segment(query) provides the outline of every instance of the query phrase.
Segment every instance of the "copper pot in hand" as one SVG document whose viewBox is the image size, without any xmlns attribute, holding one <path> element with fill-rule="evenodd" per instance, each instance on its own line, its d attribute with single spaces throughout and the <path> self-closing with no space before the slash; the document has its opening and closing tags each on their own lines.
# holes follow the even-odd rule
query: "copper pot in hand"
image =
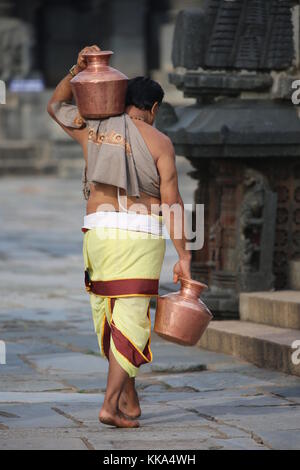
<svg viewBox="0 0 300 470">
<path fill-rule="evenodd" d="M 83 55 L 87 63 L 87 67 L 76 75 L 70 82 L 79 112 L 82 117 L 93 119 L 105 118 L 123 113 L 125 109 L 125 100 L 128 82 L 128 78 L 124 74 L 109 66 L 109 60 L 113 52 L 111 51 L 101 51 L 99 52 L 90 52 Z"/>
<path fill-rule="evenodd" d="M 202 291 L 208 287 L 204 284 L 190 279 L 180 278 L 181 288 L 178 292 L 172 293 L 157 297 L 157 305 L 155 319 L 154 331 L 160 336 L 167 340 L 181 345 L 192 346 L 196 344 L 199 340 L 213 317 L 212 314 L 204 303 L 199 297 Z"/>
</svg>

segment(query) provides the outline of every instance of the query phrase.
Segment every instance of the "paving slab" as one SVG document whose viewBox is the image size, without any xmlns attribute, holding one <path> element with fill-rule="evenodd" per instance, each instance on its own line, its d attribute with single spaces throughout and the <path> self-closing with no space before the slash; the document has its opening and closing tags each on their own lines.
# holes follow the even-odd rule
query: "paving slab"
<svg viewBox="0 0 300 470">
<path fill-rule="evenodd" d="M 281 450 L 300 450 L 300 429 L 293 431 L 289 430 L 274 430 L 276 431 L 268 430 L 260 431 L 260 435 L 264 442 L 269 446 L 274 449 Z"/>
<path fill-rule="evenodd" d="M 268 450 L 268 448 L 263 444 L 256 443 L 253 439 L 247 438 L 234 438 L 232 439 L 228 439 L 216 440 L 216 445 L 217 445 L 216 449 L 223 450 Z"/>
<path fill-rule="evenodd" d="M 93 401 L 76 402 L 61 402 L 57 404 L 58 409 L 75 420 L 82 423 L 88 430 L 92 428 L 100 429 L 101 426 L 98 420 L 98 415 L 103 402 L 103 396 L 99 396 L 99 401 L 93 399 Z"/>
<path fill-rule="evenodd" d="M 264 390 L 271 394 L 278 395 L 276 396 L 282 397 L 291 402 L 296 403 L 300 405 L 300 385 L 295 385 L 297 386 L 288 386 L 290 387 L 284 386 L 274 386 L 264 387 Z"/>
<path fill-rule="evenodd" d="M 9 341 L 5 341 L 6 345 L 6 359 L 7 365 L 12 365 L 16 359 L 20 363 L 25 363 L 22 359 L 22 355 L 39 354 L 53 354 L 61 352 L 68 352 L 68 349 L 65 348 L 56 344 L 52 344 L 48 342 L 37 339 L 31 338 L 26 339 L 21 339 L 16 342 Z M 1 338 L 5 339 L 5 334 Z"/>
<path fill-rule="evenodd" d="M 64 402 L 68 403 L 75 402 L 86 402 L 101 403 L 103 400 L 103 394 L 89 394 L 79 393 L 45 392 L 41 393 L 37 392 L 36 393 L 30 392 L 15 392 L 11 393 L 7 392 L 0 392 L 0 404 L 3 403 L 60 403 Z"/>
<path fill-rule="evenodd" d="M 21 374 L 17 376 L 12 374 L 9 375 L 0 373 L 0 393 L 5 392 L 20 392 L 24 393 L 29 392 L 41 392 L 65 390 L 67 391 L 69 387 L 64 384 L 60 382 L 49 379 L 38 374 L 33 373 L 29 374 Z"/>
<path fill-rule="evenodd" d="M 32 355 L 28 356 L 28 360 L 39 370 L 42 370 L 46 372 L 50 375 L 55 374 L 61 374 L 67 378 L 68 374 L 75 374 L 84 375 L 97 374 L 105 372 L 108 370 L 108 365 L 107 361 L 99 356 L 77 353 L 65 353 L 61 354 L 41 355 Z"/>
<path fill-rule="evenodd" d="M 162 340 L 159 336 L 154 333 L 151 347 L 154 359 L 152 363 L 145 365 L 142 370 L 142 373 L 155 372 L 184 372 L 196 370 L 199 371 L 210 368 L 223 367 L 227 366 L 232 368 L 233 364 L 241 366 L 242 362 L 231 357 L 220 353 L 209 353 L 202 348 L 199 353 L 199 348 L 195 347 L 185 347 Z"/>
<path fill-rule="evenodd" d="M 75 375 L 68 374 L 68 376 L 64 378 L 64 383 L 71 387 L 76 389 L 80 393 L 88 393 L 93 392 L 98 393 L 106 390 L 107 378 L 107 373 L 100 373 L 94 376 L 86 375 L 80 372 L 80 374 L 73 374 Z"/>
<path fill-rule="evenodd" d="M 213 405 L 209 406 L 195 405 L 194 410 L 201 416 L 207 416 L 208 420 L 211 417 L 224 423 L 234 425 L 258 434 L 262 431 L 275 430 L 290 430 L 292 433 L 300 430 L 300 412 L 299 408 L 288 406 L 277 406 L 251 407 L 243 406 L 235 407 L 234 402 L 230 405 L 228 404 L 216 406 Z"/>
<path fill-rule="evenodd" d="M 69 428 L 75 426 L 74 422 L 61 414 L 57 413 L 49 403 L 36 403 L 33 405 L 27 402 L 26 405 L 22 404 L 17 404 L 5 405 L 0 402 L 0 423 L 6 425 L 9 429 L 22 428 L 20 429 L 29 428 L 31 429 L 36 428 Z"/>
<path fill-rule="evenodd" d="M 56 334 L 55 339 L 55 343 L 57 348 L 59 347 L 75 351 L 79 351 L 83 353 L 92 353 L 96 355 L 100 356 L 99 346 L 96 335 L 92 334 L 93 330 L 92 323 L 89 323 L 88 331 L 82 329 L 82 320 L 72 319 L 72 324 L 76 326 L 78 322 L 78 332 L 70 332 L 66 334 Z"/>
<path fill-rule="evenodd" d="M 160 381 L 172 387 L 189 387 L 195 389 L 193 390 L 201 391 L 222 390 L 226 388 L 232 389 L 237 388 L 242 388 L 257 387 L 270 384 L 267 381 L 261 380 L 234 372 L 218 372 L 204 371 L 202 372 L 196 373 L 156 375 L 156 380 Z"/>
<path fill-rule="evenodd" d="M 206 391 L 200 391 L 196 393 L 190 392 L 177 392 L 172 389 L 164 392 L 163 396 L 158 393 L 153 394 L 141 393 L 141 402 L 163 402 L 163 397 L 167 398 L 168 403 L 180 407 L 182 406 L 188 409 L 193 409 L 193 406 L 206 406 L 208 407 L 227 406 L 231 407 L 233 403 L 236 408 L 243 407 L 287 406 L 291 404 L 284 398 L 278 397 L 270 395 L 266 395 L 259 393 L 252 389 L 247 390 L 243 389 L 236 390 Z"/>
<path fill-rule="evenodd" d="M 0 432 L 0 449 L 3 450 L 89 450 L 85 444 L 81 439 L 77 438 L 61 438 L 55 437 L 43 438 L 36 436 L 27 438 L 26 436 L 17 439 L 13 434 L 11 437 L 3 438 Z"/>
</svg>

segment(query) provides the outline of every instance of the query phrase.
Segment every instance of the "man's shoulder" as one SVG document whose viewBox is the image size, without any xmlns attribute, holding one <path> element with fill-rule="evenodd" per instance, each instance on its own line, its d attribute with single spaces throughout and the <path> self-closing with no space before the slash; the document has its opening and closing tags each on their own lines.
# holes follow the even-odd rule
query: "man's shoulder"
<svg viewBox="0 0 300 470">
<path fill-rule="evenodd" d="M 165 134 L 156 128 L 152 126 L 149 126 L 150 129 L 148 130 L 149 134 L 153 140 L 160 148 L 162 150 L 165 152 L 172 152 L 174 147 L 172 142 L 170 138 Z"/>
<path fill-rule="evenodd" d="M 159 139 L 164 143 L 171 143 L 171 141 L 169 137 L 158 129 L 156 127 L 152 126 L 149 125 L 149 127 L 155 136 L 155 137 Z"/>
</svg>

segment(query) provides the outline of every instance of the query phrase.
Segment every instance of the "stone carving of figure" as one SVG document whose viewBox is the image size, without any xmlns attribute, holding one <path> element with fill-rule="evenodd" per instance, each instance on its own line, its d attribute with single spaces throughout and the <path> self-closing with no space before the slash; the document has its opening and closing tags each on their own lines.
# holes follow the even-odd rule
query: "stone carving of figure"
<svg viewBox="0 0 300 470">
<path fill-rule="evenodd" d="M 210 249 L 210 258 L 209 262 L 212 267 L 217 271 L 222 269 L 221 256 L 222 233 L 222 228 L 220 219 L 216 219 L 218 220 L 210 227 L 209 233 Z"/>
<path fill-rule="evenodd" d="M 245 189 L 245 193 L 243 201 L 241 205 L 240 214 L 239 239 L 239 261 L 240 272 L 251 272 L 259 270 L 259 255 L 261 247 L 260 244 L 262 227 L 263 223 L 268 223 L 268 221 L 264 222 L 263 215 L 263 211 L 265 200 L 265 194 L 269 187 L 268 183 L 264 176 L 256 170 L 250 169 L 246 169 L 245 172 L 243 185 Z"/>
<path fill-rule="evenodd" d="M 30 57 L 32 42 L 32 32 L 29 26 L 22 21 L 15 18 L 5 17 L 0 18 L 0 79 L 6 81 L 15 77 L 20 78 L 26 77 L 30 71 L 31 63 Z"/>
</svg>

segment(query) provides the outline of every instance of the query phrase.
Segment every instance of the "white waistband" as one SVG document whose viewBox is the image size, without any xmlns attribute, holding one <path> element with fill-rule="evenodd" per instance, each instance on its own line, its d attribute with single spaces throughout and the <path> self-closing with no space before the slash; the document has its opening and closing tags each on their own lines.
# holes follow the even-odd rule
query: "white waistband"
<svg viewBox="0 0 300 470">
<path fill-rule="evenodd" d="M 99 227 L 116 228 L 128 230 L 140 231 L 157 235 L 166 235 L 166 228 L 160 217 L 155 215 L 109 211 L 98 211 L 98 212 L 89 214 L 84 217 L 84 224 L 82 228 L 87 229 L 91 229 Z"/>
</svg>

